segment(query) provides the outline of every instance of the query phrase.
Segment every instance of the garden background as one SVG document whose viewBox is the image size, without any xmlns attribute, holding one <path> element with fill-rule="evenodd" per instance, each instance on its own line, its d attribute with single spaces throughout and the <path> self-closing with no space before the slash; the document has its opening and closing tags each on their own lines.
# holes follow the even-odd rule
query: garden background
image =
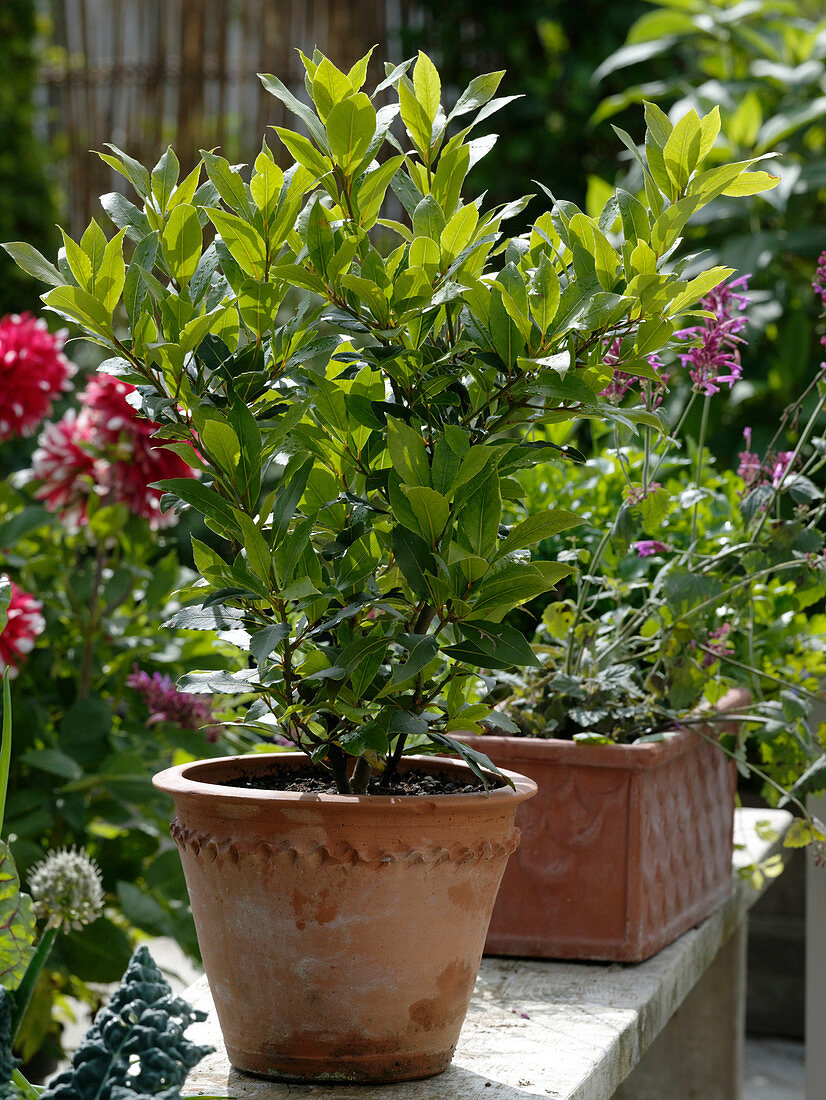
<svg viewBox="0 0 826 1100">
<path fill-rule="evenodd" d="M 52 256 L 60 242 L 55 222 L 78 235 L 98 212 L 96 196 L 127 186 L 93 151 L 111 141 L 143 163 L 152 163 L 172 143 L 186 172 L 202 148 L 217 148 L 233 162 L 253 161 L 264 127 L 285 122 L 278 103 L 261 88 L 256 72 L 274 72 L 298 95 L 304 75 L 294 48 L 310 53 L 316 45 L 346 68 L 376 43 L 376 56 L 400 60 L 424 48 L 456 93 L 478 72 L 507 69 L 501 95 L 527 93 L 496 118 L 500 144 L 470 177 L 476 192 L 509 199 L 531 179 L 598 215 L 610 185 L 631 168 L 619 159 L 611 121 L 642 140 L 642 99 L 722 111 L 721 158 L 740 159 L 779 149 L 780 187 L 748 202 L 715 201 L 686 246 L 751 277 L 752 308 L 741 379 L 713 411 L 708 440 L 722 470 L 736 466 L 745 427 L 758 454 L 774 435 L 781 411 L 816 372 L 822 355 L 817 325 L 820 303 L 812 292 L 819 254 L 826 246 L 826 36 L 818 0 L 615 4 L 602 0 L 532 0 L 510 6 L 485 0 L 278 3 L 268 0 L 4 0 L 0 17 L 0 240 L 25 240 Z M 153 792 L 148 776 L 167 763 L 235 748 L 237 743 L 217 723 L 226 708 L 177 693 L 174 680 L 190 668 L 220 667 L 226 656 L 205 637 L 162 628 L 174 613 L 177 591 L 192 580 L 191 520 L 164 518 L 146 483 L 181 472 L 182 458 L 152 449 L 119 384 L 95 378 L 93 349 L 9 320 L 0 323 L 0 351 L 41 357 L 55 373 L 53 406 L 26 391 L 0 395 L 11 411 L 0 416 L 0 568 L 14 580 L 15 633 L 0 641 L 0 660 L 14 668 L 15 754 L 7 822 L 22 875 L 50 846 L 86 847 L 101 866 L 109 908 L 94 927 L 62 937 L 29 1015 L 22 1054 L 60 1053 L 60 1022 L 73 997 L 95 1004 L 98 985 L 121 977 L 136 933 L 170 936 L 197 953 L 176 851 L 168 845 L 166 802 Z M 0 316 L 39 311 L 38 288 L 3 255 L 0 259 Z"/>
</svg>

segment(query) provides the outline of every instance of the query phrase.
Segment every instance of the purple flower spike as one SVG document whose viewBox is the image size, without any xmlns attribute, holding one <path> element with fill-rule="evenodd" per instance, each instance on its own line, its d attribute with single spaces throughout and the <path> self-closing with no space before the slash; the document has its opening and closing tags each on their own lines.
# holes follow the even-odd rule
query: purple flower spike
<svg viewBox="0 0 826 1100">
<path fill-rule="evenodd" d="M 751 299 L 745 294 L 750 276 L 746 275 L 728 284 L 720 284 L 701 301 L 701 307 L 713 313 L 715 318 L 704 319 L 703 323 L 677 332 L 675 336 L 685 339 L 699 338 L 701 344 L 680 355 L 681 362 L 689 372 L 694 388 L 698 392 L 709 395 L 719 392 L 720 383 L 727 383 L 731 389 L 742 373 L 739 345 L 747 343 L 740 334 L 748 322 L 744 312 Z"/>
<path fill-rule="evenodd" d="M 206 733 L 207 740 L 216 741 L 219 735 L 219 728 L 209 725 L 213 718 L 211 707 L 209 700 L 198 695 L 182 692 L 177 689 L 169 676 L 157 672 L 150 674 L 133 666 L 133 671 L 125 683 L 139 692 L 150 711 L 150 716 L 147 722 L 148 728 L 159 722 L 168 722 L 181 728 L 192 729 L 208 726 Z"/>
</svg>

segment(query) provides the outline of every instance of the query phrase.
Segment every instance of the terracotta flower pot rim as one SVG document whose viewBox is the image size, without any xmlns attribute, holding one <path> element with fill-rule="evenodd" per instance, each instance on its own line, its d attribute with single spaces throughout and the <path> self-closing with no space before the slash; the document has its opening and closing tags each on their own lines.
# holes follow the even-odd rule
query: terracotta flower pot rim
<svg viewBox="0 0 826 1100">
<path fill-rule="evenodd" d="M 501 773 L 513 782 L 514 788 L 505 785 L 484 791 L 453 794 L 386 795 L 361 795 L 237 788 L 221 782 L 200 780 L 192 773 L 218 771 L 226 776 L 232 768 L 241 768 L 247 772 L 252 764 L 255 772 L 266 771 L 271 764 L 296 764 L 310 759 L 300 752 L 277 752 L 209 758 L 170 767 L 155 775 L 152 781 L 156 788 L 170 795 L 185 794 L 192 798 L 214 799 L 218 797 L 241 804 L 256 802 L 290 803 L 299 802 L 303 805 L 333 806 L 344 812 L 372 807 L 377 809 L 393 805 L 405 806 L 412 810 L 437 800 L 439 806 L 447 810 L 454 808 L 490 805 L 491 801 L 530 797 L 538 790 L 533 780 L 515 772 L 499 769 Z M 421 756 L 405 756 L 402 762 L 438 771 L 456 772 L 472 774 L 466 763 L 445 757 Z"/>
</svg>

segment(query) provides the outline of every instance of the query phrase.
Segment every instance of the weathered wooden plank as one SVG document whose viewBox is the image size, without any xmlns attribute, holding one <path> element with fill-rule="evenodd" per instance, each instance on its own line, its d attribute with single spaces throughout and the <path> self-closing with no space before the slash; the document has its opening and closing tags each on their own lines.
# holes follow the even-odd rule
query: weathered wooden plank
<svg viewBox="0 0 826 1100">
<path fill-rule="evenodd" d="M 219 1049 L 191 1072 L 185 1091 L 192 1096 L 216 1094 L 247 1100 L 443 1100 L 446 1096 L 458 1100 L 607 1100 L 636 1065 L 706 971 L 768 882 L 757 889 L 745 880 L 735 879 L 732 896 L 711 918 L 648 961 L 637 965 L 564 963 L 494 958 L 484 960 L 453 1065 L 438 1078 L 378 1088 L 359 1086 L 294 1085 L 257 1079 L 232 1071 L 223 1052 L 206 980 L 201 978 L 187 993 L 188 998 L 211 1014 L 208 1020 L 189 1031 L 195 1041 L 212 1043 Z M 735 867 L 761 861 L 779 849 L 779 841 L 761 840 L 754 829 L 757 821 L 769 820 L 779 837 L 792 821 L 784 811 L 738 810 Z"/>
</svg>

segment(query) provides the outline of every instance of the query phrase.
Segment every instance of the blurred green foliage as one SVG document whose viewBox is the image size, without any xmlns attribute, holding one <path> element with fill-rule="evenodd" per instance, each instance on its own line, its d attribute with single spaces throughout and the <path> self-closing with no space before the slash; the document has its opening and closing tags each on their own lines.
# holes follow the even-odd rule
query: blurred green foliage
<svg viewBox="0 0 826 1100">
<path fill-rule="evenodd" d="M 39 247 L 52 247 L 58 238 L 51 193 L 44 167 L 44 148 L 33 138 L 34 116 L 34 92 L 37 75 L 35 51 L 36 16 L 34 0 L 4 0 L 0 6 L 0 240 L 24 239 Z M 0 258 L 0 314 L 38 307 L 39 286 L 4 254 Z"/>
<path fill-rule="evenodd" d="M 525 93 L 511 105 L 497 128 L 502 127 L 496 153 L 475 167 L 470 183 L 478 193 L 487 189 L 493 203 L 505 201 L 526 190 L 535 190 L 530 181 L 536 179 L 553 191 L 583 206 L 589 175 L 612 177 L 616 159 L 616 139 L 607 126 L 593 133 L 587 123 L 607 89 L 591 80 L 596 67 L 621 43 L 630 23 L 647 8 L 638 0 L 620 5 L 600 0 L 582 0 L 576 4 L 562 0 L 529 0 L 516 4 L 503 4 L 493 0 L 421 0 L 418 6 L 425 12 L 424 25 L 408 29 L 403 36 L 403 51 L 406 57 L 420 47 L 436 58 L 444 83 L 460 91 L 476 72 L 506 69 L 502 94 Z M 622 81 L 608 89 L 622 88 Z M 655 72 L 666 66 L 655 64 Z"/>
<path fill-rule="evenodd" d="M 714 451 L 730 456 L 737 448 L 743 426 L 754 424 L 757 437 L 772 433 L 781 410 L 809 382 L 823 355 L 815 331 L 817 307 L 810 288 L 818 255 L 826 246 L 826 17 L 820 0 L 688 0 L 657 0 L 630 28 L 625 44 L 604 61 L 597 72 L 607 96 L 594 116 L 597 134 L 608 128 L 605 121 L 643 100 L 657 101 L 675 117 L 693 105 L 701 114 L 719 104 L 722 123 L 721 137 L 712 155 L 724 161 L 777 152 L 777 159 L 768 162 L 769 170 L 782 178 L 779 187 L 744 202 L 721 198 L 705 210 L 685 235 L 685 250 L 704 249 L 701 263 L 724 263 L 743 273 L 754 273 L 755 305 L 751 312 L 750 349 L 743 354 L 744 372 L 725 420 L 717 419 L 711 441 Z M 625 77 L 625 89 L 613 95 L 607 83 Z M 669 65 L 666 76 L 651 68 L 665 58 Z"/>
</svg>

